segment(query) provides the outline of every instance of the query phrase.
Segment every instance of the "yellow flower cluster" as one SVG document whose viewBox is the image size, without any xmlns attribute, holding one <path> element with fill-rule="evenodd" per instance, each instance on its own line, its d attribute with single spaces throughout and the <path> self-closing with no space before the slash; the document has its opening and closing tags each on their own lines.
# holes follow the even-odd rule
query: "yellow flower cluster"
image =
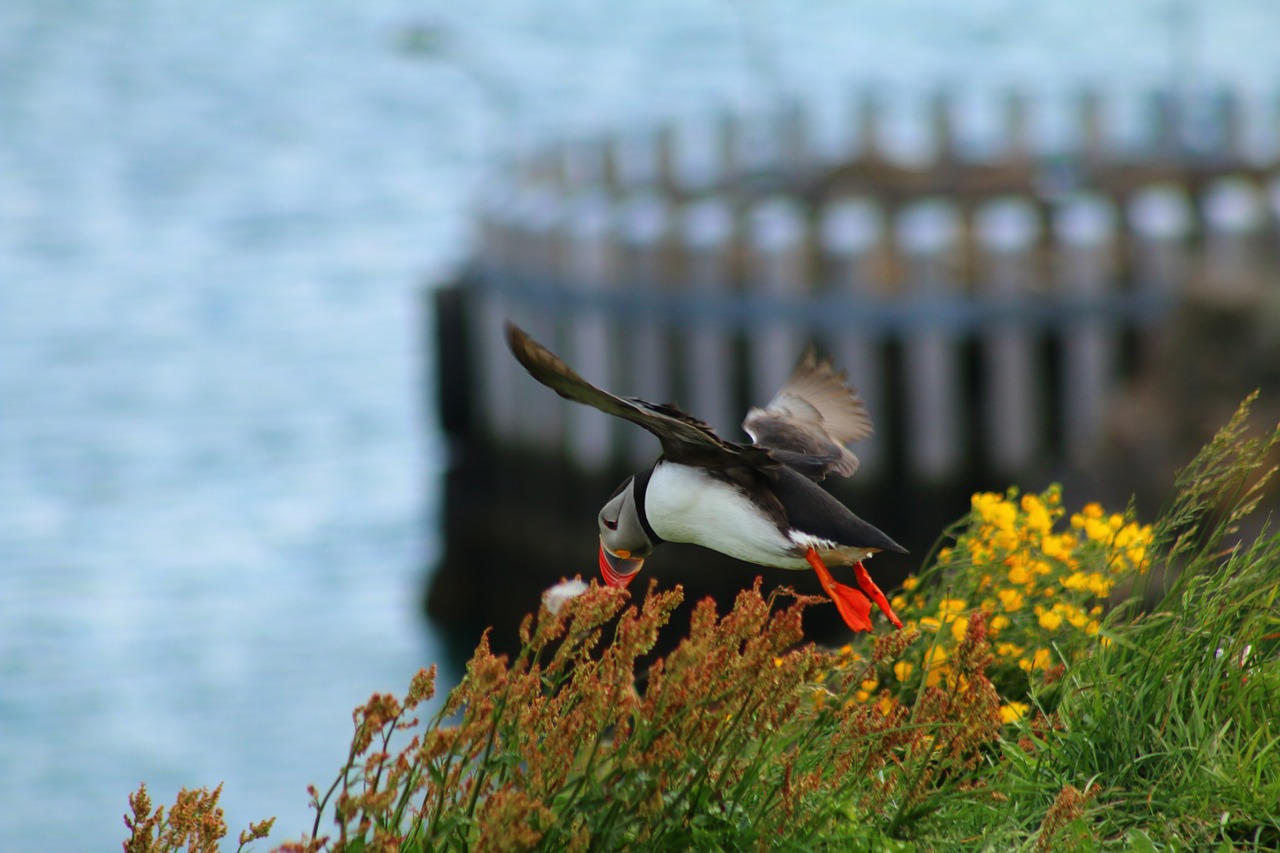
<svg viewBox="0 0 1280 853">
<path fill-rule="evenodd" d="M 892 677 L 906 685 L 923 672 L 927 685 L 945 684 L 949 673 L 948 657 L 966 633 L 972 611 L 986 611 L 988 637 L 994 657 L 993 674 L 1005 671 L 1002 694 L 1009 692 L 1002 713 L 1007 723 L 1026 714 L 1025 696 L 1028 675 L 1046 672 L 1090 652 L 1098 643 L 1104 605 L 1117 583 L 1149 570 L 1153 531 L 1127 514 L 1105 513 L 1099 504 L 1090 503 L 1061 523 L 1066 515 L 1058 485 L 1037 494 L 979 493 L 972 496 L 970 514 L 956 533 L 953 546 L 939 550 L 935 565 L 921 578 L 909 577 L 891 603 L 901 617 L 917 625 L 931 642 L 912 659 L 908 656 L 892 666 Z"/>
</svg>

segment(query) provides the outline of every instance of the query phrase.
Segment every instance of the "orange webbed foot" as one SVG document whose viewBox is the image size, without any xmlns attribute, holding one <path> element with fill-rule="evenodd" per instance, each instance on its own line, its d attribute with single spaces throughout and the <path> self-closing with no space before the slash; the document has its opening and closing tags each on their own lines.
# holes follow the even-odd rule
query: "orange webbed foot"
<svg viewBox="0 0 1280 853">
<path fill-rule="evenodd" d="M 872 625 L 870 617 L 871 609 L 871 601 L 861 591 L 835 581 L 828 569 L 819 557 L 815 549 L 810 548 L 804 556 L 818 575 L 822 587 L 835 604 L 839 613 L 850 629 L 856 632 L 871 631 Z"/>
<path fill-rule="evenodd" d="M 893 611 L 886 597 L 872 579 L 862 562 L 858 562 L 854 566 L 856 580 L 862 590 L 876 605 L 896 628 L 902 629 L 902 622 Z"/>
</svg>

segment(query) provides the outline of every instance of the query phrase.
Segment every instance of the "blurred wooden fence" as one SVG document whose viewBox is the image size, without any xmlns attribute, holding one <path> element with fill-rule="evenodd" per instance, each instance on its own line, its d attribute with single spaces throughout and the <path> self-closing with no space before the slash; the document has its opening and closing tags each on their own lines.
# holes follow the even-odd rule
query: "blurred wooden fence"
<svg viewBox="0 0 1280 853">
<path fill-rule="evenodd" d="M 1280 113 L 1250 114 L 1227 95 L 1201 101 L 1193 121 L 1175 99 L 1153 95 L 1146 137 L 1121 147 L 1111 140 L 1106 98 L 1085 93 L 1068 112 L 1071 144 L 1036 145 L 1027 98 L 1011 95 L 1002 102 L 997 143 L 977 152 L 957 141 L 955 100 L 940 95 L 921 119 L 933 142 L 928 160 L 894 160 L 879 100 L 859 99 L 850 122 L 858 129 L 847 151 L 817 151 L 804 112 L 792 105 L 759 122 L 730 117 L 697 134 L 674 128 L 560 146 L 514 164 L 481 204 L 478 244 L 465 280 L 470 420 L 502 445 L 566 454 L 585 473 L 651 462 L 658 447 L 644 432 L 558 398 L 525 376 L 504 347 L 503 321 L 513 318 L 593 381 L 619 393 L 678 403 L 732 438 L 746 406 L 767 402 L 810 340 L 850 372 L 875 418 L 878 435 L 860 449 L 867 480 L 884 475 L 891 457 L 913 478 L 936 482 L 972 471 L 975 455 L 992 474 L 1087 463 L 1103 429 L 1108 398 L 1150 341 L 1168 307 L 1189 287 L 1235 290 L 1280 285 Z"/>
</svg>

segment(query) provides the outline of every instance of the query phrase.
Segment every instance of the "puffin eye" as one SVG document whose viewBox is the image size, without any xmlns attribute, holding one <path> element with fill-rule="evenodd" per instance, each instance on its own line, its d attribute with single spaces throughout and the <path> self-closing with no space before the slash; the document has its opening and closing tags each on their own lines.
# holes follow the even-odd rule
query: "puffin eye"
<svg viewBox="0 0 1280 853">
<path fill-rule="evenodd" d="M 617 520 L 610 520 L 606 518 L 602 519 L 604 524 L 608 529 L 612 531 L 616 531 L 618 526 Z"/>
</svg>

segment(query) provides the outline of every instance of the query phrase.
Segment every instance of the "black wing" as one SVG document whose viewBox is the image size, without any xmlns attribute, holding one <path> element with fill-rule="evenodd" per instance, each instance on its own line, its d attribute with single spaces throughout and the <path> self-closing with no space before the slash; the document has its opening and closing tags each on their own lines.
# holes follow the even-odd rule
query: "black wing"
<svg viewBox="0 0 1280 853">
<path fill-rule="evenodd" d="M 846 444 L 870 436 L 874 429 L 862 398 L 847 383 L 846 375 L 824 360 L 819 362 L 810 348 L 785 384 L 764 408 L 751 408 L 742 425 L 756 445 L 770 449 L 776 459 L 812 479 L 821 480 L 831 471 L 847 477 L 856 472 L 859 461 Z"/>
<path fill-rule="evenodd" d="M 772 477 L 772 490 L 785 510 L 789 527 L 842 545 L 905 553 L 906 549 L 877 528 L 856 515 L 821 487 L 802 476 L 800 472 L 782 469 Z"/>
<path fill-rule="evenodd" d="M 532 376 L 564 398 L 590 406 L 608 414 L 628 420 L 650 431 L 660 440 L 664 454 L 670 461 L 716 468 L 739 466 L 774 467 L 780 465 L 764 447 L 728 442 L 718 437 L 708 425 L 671 405 L 654 404 L 637 398 L 622 398 L 597 388 L 585 380 L 564 362 L 509 321 L 506 326 L 509 346 L 516 358 Z"/>
</svg>

